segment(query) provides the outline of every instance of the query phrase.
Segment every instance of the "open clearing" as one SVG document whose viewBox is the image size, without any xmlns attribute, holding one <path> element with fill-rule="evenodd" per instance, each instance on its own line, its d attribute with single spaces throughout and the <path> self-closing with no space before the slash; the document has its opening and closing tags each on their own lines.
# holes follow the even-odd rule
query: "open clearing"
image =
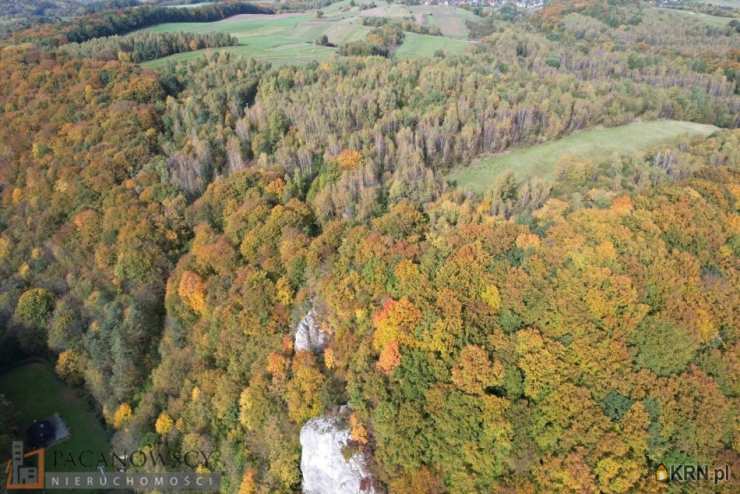
<svg viewBox="0 0 740 494">
<path fill-rule="evenodd" d="M 251 57 L 278 65 L 306 63 L 331 59 L 336 56 L 337 48 L 316 45 L 315 41 L 323 35 L 327 36 L 330 43 L 337 45 L 365 38 L 371 28 L 362 24 L 362 17 L 377 16 L 400 19 L 405 17 L 413 18 L 422 25 L 437 25 L 444 36 L 432 36 L 406 33 L 406 39 L 396 53 L 399 58 L 425 57 L 431 56 L 438 50 L 453 54 L 461 53 L 470 45 L 465 20 L 477 18 L 474 14 L 462 9 L 451 7 L 405 6 L 378 1 L 376 8 L 361 10 L 359 4 L 353 7 L 345 0 L 326 7 L 320 19 L 315 12 L 293 14 L 263 15 L 259 14 L 239 15 L 220 21 L 204 23 L 164 23 L 145 30 L 153 32 L 183 32 L 200 33 L 219 32 L 232 34 L 240 41 L 238 46 L 214 49 Z M 181 53 L 144 63 L 145 67 L 156 69 L 169 62 L 193 60 L 210 50 Z"/>
<path fill-rule="evenodd" d="M 59 451 L 60 457 L 69 453 L 76 459 L 84 450 L 105 453 L 110 449 L 107 433 L 85 400 L 79 397 L 75 390 L 58 379 L 50 367 L 41 363 L 33 363 L 10 370 L 0 376 L 0 393 L 4 394 L 16 407 L 18 424 L 22 433 L 34 420 L 43 419 L 59 412 L 71 432 L 70 438 L 47 450 L 47 467 L 52 471 L 89 471 L 89 467 L 66 464 L 53 466 L 54 451 Z"/>
<path fill-rule="evenodd" d="M 439 50 L 449 54 L 459 54 L 464 52 L 468 48 L 469 43 L 463 40 L 455 39 L 439 36 L 426 35 L 406 32 L 404 42 L 396 51 L 395 56 L 400 59 L 405 59 L 421 57 L 431 57 Z"/>
<path fill-rule="evenodd" d="M 673 18 L 678 22 L 693 21 L 697 23 L 701 23 L 705 25 L 718 28 L 722 28 L 727 26 L 734 18 L 717 16 L 685 10 L 662 8 L 654 8 L 660 14 L 671 16 Z"/>
<path fill-rule="evenodd" d="M 682 136 L 709 135 L 718 129 L 714 126 L 689 122 L 669 120 L 659 120 L 646 122 L 636 122 L 614 128 L 599 128 L 581 131 L 558 140 L 523 148 L 518 148 L 508 152 L 479 158 L 469 166 L 455 169 L 448 176 L 449 180 L 455 182 L 463 189 L 475 192 L 484 192 L 504 173 L 511 172 L 519 179 L 536 176 L 546 178 L 553 178 L 558 161 L 565 156 L 582 157 L 597 156 L 606 159 L 612 154 L 631 154 Z"/>
</svg>

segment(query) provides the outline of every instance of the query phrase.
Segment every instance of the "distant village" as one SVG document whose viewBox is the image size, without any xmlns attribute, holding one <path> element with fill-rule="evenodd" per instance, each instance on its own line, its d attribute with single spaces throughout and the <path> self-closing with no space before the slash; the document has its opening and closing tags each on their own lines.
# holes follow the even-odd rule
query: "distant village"
<svg viewBox="0 0 740 494">
<path fill-rule="evenodd" d="M 541 8 L 545 5 L 545 0 L 424 0 L 423 5 L 430 5 L 473 6 L 503 7 L 508 4 L 513 5 L 519 8 L 532 10 Z"/>
</svg>

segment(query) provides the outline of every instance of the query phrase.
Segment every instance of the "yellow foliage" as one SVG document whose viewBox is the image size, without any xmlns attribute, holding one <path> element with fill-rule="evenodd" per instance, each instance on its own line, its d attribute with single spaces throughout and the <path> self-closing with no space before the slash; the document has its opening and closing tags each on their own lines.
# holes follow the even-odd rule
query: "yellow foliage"
<svg viewBox="0 0 740 494">
<path fill-rule="evenodd" d="M 327 369 L 332 369 L 336 366 L 335 355 L 333 349 L 329 348 L 327 348 L 324 352 L 324 362 Z"/>
<path fill-rule="evenodd" d="M 615 259 L 617 255 L 616 251 L 612 242 L 608 241 L 602 241 L 596 248 L 596 253 L 597 257 L 601 260 L 608 260 Z"/>
<path fill-rule="evenodd" d="M 291 304 L 294 294 L 289 282 L 286 277 L 282 277 L 278 279 L 276 284 L 277 298 L 279 302 L 285 305 Z"/>
<path fill-rule="evenodd" d="M 487 387 L 499 384 L 504 372 L 503 365 L 497 361 L 491 363 L 487 353 L 483 348 L 473 345 L 468 345 L 461 352 L 456 367 L 452 369 L 452 381 L 458 388 L 465 392 L 473 394 L 482 394 Z"/>
<path fill-rule="evenodd" d="M 189 307 L 198 313 L 203 314 L 206 308 L 205 293 L 205 283 L 199 275 L 191 271 L 185 271 L 182 275 L 178 288 L 178 294 Z"/>
<path fill-rule="evenodd" d="M 12 201 L 14 205 L 18 204 L 22 201 L 23 197 L 23 192 L 21 188 L 15 187 L 12 193 Z"/>
<path fill-rule="evenodd" d="M 200 388 L 197 386 L 196 386 L 192 389 L 191 396 L 191 400 L 194 401 L 198 401 L 200 397 L 201 393 Z"/>
<path fill-rule="evenodd" d="M 412 346 L 416 343 L 414 336 L 414 329 L 421 320 L 422 314 L 406 297 L 398 301 L 388 300 L 379 312 L 374 316 L 373 321 L 375 327 L 375 331 L 373 337 L 373 345 L 376 350 L 385 350 L 390 342 Z"/>
<path fill-rule="evenodd" d="M 482 300 L 495 312 L 498 312 L 501 306 L 501 297 L 498 288 L 494 285 L 490 285 L 486 287 L 481 295 Z"/>
<path fill-rule="evenodd" d="M 165 435 L 170 432 L 174 424 L 173 419 L 165 412 L 161 412 L 157 419 L 155 423 L 155 429 L 157 433 L 161 435 Z"/>
<path fill-rule="evenodd" d="M 520 249 L 535 248 L 540 245 L 540 239 L 537 235 L 529 233 L 523 233 L 518 235 L 516 239 L 516 244 Z"/>
<path fill-rule="evenodd" d="M 60 179 L 55 182 L 54 186 L 54 190 L 57 192 L 64 193 L 68 191 L 69 189 L 69 184 L 66 180 L 62 179 Z"/>
<path fill-rule="evenodd" d="M 359 308 L 355 310 L 355 318 L 358 322 L 364 322 L 367 316 L 367 312 L 365 309 Z"/>
<path fill-rule="evenodd" d="M 713 322 L 712 317 L 709 311 L 703 308 L 697 308 L 696 311 L 697 329 L 702 341 L 706 342 L 710 341 L 717 336 L 717 330 Z"/>
<path fill-rule="evenodd" d="M 266 185 L 265 191 L 279 196 L 284 192 L 285 186 L 285 181 L 281 178 L 277 178 Z"/>
<path fill-rule="evenodd" d="M 309 352 L 298 352 L 292 361 L 292 377 L 288 384 L 285 395 L 288 407 L 288 415 L 294 423 L 301 423 L 320 414 L 322 410 L 322 401 L 319 392 L 324 383 L 325 379 L 315 364 L 314 356 Z"/>
<path fill-rule="evenodd" d="M 3 237 L 0 237 L 0 259 L 2 259 L 8 256 L 10 252 L 11 249 L 10 242 L 7 238 Z"/>
<path fill-rule="evenodd" d="M 113 427 L 116 429 L 120 429 L 124 423 L 130 419 L 132 415 L 132 411 L 131 406 L 127 403 L 121 403 L 115 412 L 113 418 Z"/>
<path fill-rule="evenodd" d="M 55 370 L 63 379 L 74 382 L 81 379 L 83 364 L 79 355 L 73 350 L 66 350 L 59 354 Z"/>
<path fill-rule="evenodd" d="M 18 273 L 21 278 L 25 278 L 29 275 L 30 271 L 30 267 L 27 263 L 23 263 L 19 268 Z"/>
</svg>

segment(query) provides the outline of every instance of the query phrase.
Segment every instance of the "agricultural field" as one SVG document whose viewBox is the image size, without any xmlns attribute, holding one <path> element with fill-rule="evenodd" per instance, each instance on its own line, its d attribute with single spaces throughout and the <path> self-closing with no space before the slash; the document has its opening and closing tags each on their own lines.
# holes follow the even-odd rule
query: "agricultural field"
<svg viewBox="0 0 740 494">
<path fill-rule="evenodd" d="M 740 9 L 740 0 L 697 0 L 697 3 L 700 3 L 709 5 L 713 5 L 738 9 Z"/>
<path fill-rule="evenodd" d="M 331 44 L 336 45 L 363 39 L 372 28 L 362 24 L 362 17 L 412 18 L 421 25 L 438 26 L 444 36 L 436 36 L 406 33 L 406 40 L 396 52 L 398 58 L 424 57 L 431 56 L 438 50 L 453 54 L 462 53 L 470 44 L 465 20 L 477 17 L 472 12 L 453 7 L 406 6 L 376 1 L 377 7 L 363 10 L 358 6 L 351 7 L 348 0 L 327 6 L 319 16 L 316 11 L 303 13 L 268 15 L 239 15 L 218 22 L 200 23 L 164 23 L 145 30 L 152 32 L 182 32 L 201 33 L 218 32 L 231 34 L 239 40 L 240 45 L 218 49 L 240 55 L 249 56 L 278 65 L 299 64 L 330 59 L 336 56 L 337 47 L 319 46 L 314 42 L 325 34 Z M 202 55 L 205 50 L 181 53 L 148 62 L 142 65 L 154 69 L 170 62 L 191 60 Z"/>
<path fill-rule="evenodd" d="M 107 433 L 86 401 L 79 396 L 75 390 L 58 379 L 50 367 L 41 363 L 33 363 L 10 370 L 0 376 L 0 392 L 17 407 L 18 425 L 21 430 L 25 430 L 34 420 L 43 419 L 58 412 L 71 431 L 70 438 L 47 450 L 47 466 L 51 470 L 55 470 L 49 460 L 57 449 L 64 454 L 71 453 L 75 458 L 84 450 L 107 453 L 110 447 Z M 86 471 L 90 469 L 80 466 L 65 465 L 57 470 L 73 471 Z M 28 389 L 33 389 L 35 393 L 28 393 Z"/>
<path fill-rule="evenodd" d="M 480 158 L 467 167 L 455 169 L 447 178 L 466 190 L 480 193 L 490 188 L 500 176 L 510 171 L 519 179 L 531 177 L 553 178 L 561 159 L 568 157 L 579 158 L 597 156 L 607 158 L 613 154 L 629 154 L 641 151 L 683 136 L 707 136 L 718 130 L 715 126 L 682 121 L 667 120 L 636 122 L 614 128 L 599 128 L 578 132 L 558 140 Z"/>
<path fill-rule="evenodd" d="M 166 6 L 166 7 L 175 8 L 195 8 L 213 4 L 215 2 L 204 1 L 206 2 L 202 2 L 187 4 L 179 4 Z"/>
<path fill-rule="evenodd" d="M 673 9 L 661 8 L 656 8 L 655 10 L 659 16 L 666 16 L 674 18 L 677 22 L 691 22 L 700 23 L 711 27 L 722 28 L 727 26 L 732 19 L 729 17 L 716 16 L 694 11 Z"/>
<path fill-rule="evenodd" d="M 406 33 L 405 41 L 396 51 L 395 56 L 400 59 L 406 59 L 420 57 L 429 57 L 434 55 L 438 51 L 442 51 L 449 54 L 456 54 L 463 53 L 469 46 L 469 42 L 458 39 L 451 39 L 446 37 L 412 33 Z"/>
</svg>

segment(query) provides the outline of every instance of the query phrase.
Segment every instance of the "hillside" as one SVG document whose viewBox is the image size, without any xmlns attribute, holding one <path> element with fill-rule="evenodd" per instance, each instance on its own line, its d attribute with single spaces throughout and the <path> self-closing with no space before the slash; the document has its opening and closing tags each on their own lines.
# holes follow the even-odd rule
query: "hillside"
<svg viewBox="0 0 740 494">
<path fill-rule="evenodd" d="M 49 446 L 47 473 L 67 470 L 51 461 L 89 450 L 112 457 L 118 475 L 171 475 L 177 472 L 215 481 L 223 494 L 293 494 L 316 488 L 323 494 L 551 494 L 736 493 L 739 466 L 740 346 L 738 311 L 740 304 L 740 34 L 734 11 L 697 2 L 660 3 L 626 0 L 550 1 L 544 7 L 419 5 L 351 0 L 333 3 L 292 1 L 269 5 L 237 1 L 135 6 L 31 23 L 0 41 L 0 413 L 1 441 L 25 440 L 29 425 L 58 411 L 73 428 L 71 439 Z M 700 467 L 713 478 L 691 480 L 684 475 Z"/>
<path fill-rule="evenodd" d="M 469 46 L 465 21 L 476 18 L 474 14 L 459 8 L 443 7 L 433 9 L 423 6 L 403 6 L 382 1 L 372 2 L 375 7 L 365 8 L 369 1 L 352 2 L 345 0 L 321 9 L 319 15 L 315 10 L 304 13 L 292 13 L 264 16 L 238 16 L 215 23 L 168 23 L 149 28 L 150 32 L 228 33 L 239 39 L 239 46 L 220 50 L 235 55 L 242 55 L 281 65 L 333 59 L 338 45 L 364 39 L 373 28 L 362 23 L 364 18 L 381 18 L 393 20 L 411 19 L 420 26 L 434 26 L 440 29 L 440 36 L 434 36 L 407 32 L 407 37 L 397 51 L 398 57 L 402 58 L 431 56 L 438 51 L 455 54 L 464 52 Z M 203 55 L 200 51 L 179 54 L 148 62 L 147 67 L 156 68 L 170 62 L 188 61 Z M 316 43 L 322 36 L 326 36 L 329 46 L 321 46 Z"/>
</svg>

